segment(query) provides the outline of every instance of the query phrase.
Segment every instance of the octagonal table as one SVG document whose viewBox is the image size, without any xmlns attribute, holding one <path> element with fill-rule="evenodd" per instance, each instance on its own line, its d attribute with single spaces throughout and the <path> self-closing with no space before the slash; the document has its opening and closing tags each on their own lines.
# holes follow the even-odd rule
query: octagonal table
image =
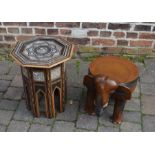
<svg viewBox="0 0 155 155">
<path fill-rule="evenodd" d="M 21 67 L 22 74 L 25 93 L 26 95 L 26 104 L 28 109 L 32 110 L 35 116 L 39 117 L 41 112 L 45 112 L 46 116 L 50 118 L 56 116 L 56 112 L 63 112 L 63 107 L 65 100 L 65 85 L 66 81 L 65 74 L 65 62 L 71 58 L 73 51 L 73 45 L 67 41 L 61 38 L 57 37 L 48 37 L 40 36 L 28 41 L 18 42 L 15 48 L 11 53 L 11 55 L 15 60 Z"/>
</svg>

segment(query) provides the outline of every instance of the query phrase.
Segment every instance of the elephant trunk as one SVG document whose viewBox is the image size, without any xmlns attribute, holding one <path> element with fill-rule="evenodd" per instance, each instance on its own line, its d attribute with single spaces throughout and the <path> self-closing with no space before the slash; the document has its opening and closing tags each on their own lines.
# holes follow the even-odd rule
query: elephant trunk
<svg viewBox="0 0 155 155">
<path fill-rule="evenodd" d="M 108 106 L 109 102 L 110 92 L 106 91 L 105 90 L 103 94 L 102 92 L 102 100 L 101 105 L 102 103 L 102 108 L 104 108 Z"/>
<path fill-rule="evenodd" d="M 99 94 L 99 96 L 97 96 L 95 103 L 95 112 L 98 117 L 101 115 L 102 105 L 102 98 Z"/>
<path fill-rule="evenodd" d="M 95 106 L 95 112 L 97 116 L 100 116 L 101 114 L 102 109 L 108 106 L 109 96 L 104 94 L 103 95 L 99 95 L 96 97 Z"/>
</svg>

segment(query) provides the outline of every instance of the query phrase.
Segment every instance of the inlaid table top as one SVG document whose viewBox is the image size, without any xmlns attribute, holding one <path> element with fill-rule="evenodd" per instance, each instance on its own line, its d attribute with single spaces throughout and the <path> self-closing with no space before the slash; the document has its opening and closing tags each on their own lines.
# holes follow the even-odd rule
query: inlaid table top
<svg viewBox="0 0 155 155">
<path fill-rule="evenodd" d="M 28 67 L 47 68 L 53 67 L 53 66 L 66 61 L 70 59 L 72 55 L 73 49 L 73 45 L 67 41 L 61 38 L 57 37 L 50 37 L 40 36 L 28 41 L 18 42 L 16 47 L 15 48 L 11 53 L 11 55 L 16 61 L 18 63 L 24 67 Z"/>
<path fill-rule="evenodd" d="M 126 83 L 131 82 L 139 77 L 139 72 L 137 66 L 135 64 L 128 60 L 117 56 L 102 56 L 104 57 L 99 57 L 97 58 L 93 61 L 92 62 L 89 67 L 89 70 L 92 75 L 103 74 L 107 76 L 111 79 L 116 81 L 120 83 Z"/>
</svg>

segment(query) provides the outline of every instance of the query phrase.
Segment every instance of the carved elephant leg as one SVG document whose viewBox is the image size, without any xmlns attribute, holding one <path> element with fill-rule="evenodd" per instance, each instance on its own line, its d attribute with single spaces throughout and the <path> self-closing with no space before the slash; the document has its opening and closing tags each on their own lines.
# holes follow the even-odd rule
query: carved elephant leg
<svg viewBox="0 0 155 155">
<path fill-rule="evenodd" d="M 88 89 L 87 94 L 86 102 L 84 110 L 88 113 L 90 114 L 94 114 L 95 110 L 95 106 L 94 103 L 95 97 L 94 93 L 90 90 L 89 91 Z"/>
<path fill-rule="evenodd" d="M 122 98 L 121 99 L 118 95 L 116 98 L 115 96 L 115 101 L 113 115 L 113 122 L 118 124 L 122 124 L 121 123 L 123 119 L 123 113 L 126 102 L 126 100 Z"/>
<path fill-rule="evenodd" d="M 84 110 L 88 113 L 90 114 L 94 114 L 95 112 L 94 113 L 95 109 L 94 101 L 95 99 L 95 93 L 96 95 L 95 88 L 94 77 L 90 75 L 86 75 L 85 77 L 84 75 L 83 83 L 87 88 L 87 95 L 86 102 Z"/>
<path fill-rule="evenodd" d="M 126 101 L 130 99 L 131 99 L 131 92 L 129 88 L 125 86 L 119 86 L 116 90 L 115 95 L 114 93 L 115 102 L 113 114 L 113 122 L 116 123 L 120 124 L 122 122 L 123 112 L 125 105 Z"/>
</svg>

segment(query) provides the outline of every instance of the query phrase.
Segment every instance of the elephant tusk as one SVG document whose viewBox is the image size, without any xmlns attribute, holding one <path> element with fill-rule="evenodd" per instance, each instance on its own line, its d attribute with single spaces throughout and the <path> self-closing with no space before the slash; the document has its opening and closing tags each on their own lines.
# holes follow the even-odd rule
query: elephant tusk
<svg viewBox="0 0 155 155">
<path fill-rule="evenodd" d="M 108 105 L 108 101 L 107 103 L 103 105 L 103 108 L 106 108 Z"/>
</svg>

